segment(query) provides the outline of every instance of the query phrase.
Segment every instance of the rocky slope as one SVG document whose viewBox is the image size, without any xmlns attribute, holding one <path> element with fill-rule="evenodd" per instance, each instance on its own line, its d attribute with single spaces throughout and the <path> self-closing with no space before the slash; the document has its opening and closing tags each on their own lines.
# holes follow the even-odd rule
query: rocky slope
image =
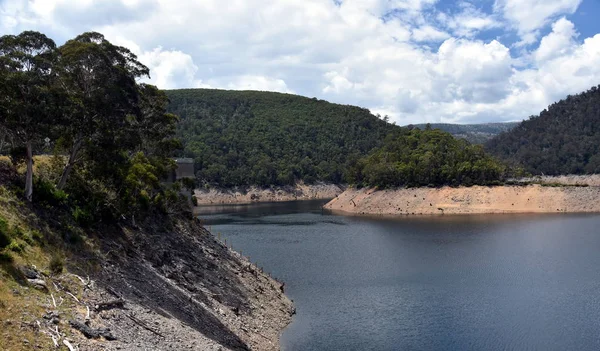
<svg viewBox="0 0 600 351">
<path fill-rule="evenodd" d="M 492 187 L 476 186 L 470 187 L 414 188 L 389 190 L 361 189 L 348 189 L 342 194 L 325 205 L 325 209 L 349 214 L 368 215 L 431 215 L 456 214 L 511 213 L 549 213 L 572 212 L 600 212 L 600 187 L 594 186 L 583 187 L 573 186 L 555 186 L 527 185 L 525 186 L 500 186 Z"/>
<path fill-rule="evenodd" d="M 127 221 L 90 228 L 79 228 L 58 209 L 26 205 L 9 189 L 15 177 L 0 170 L 0 217 L 5 225 L 0 230 L 11 229 L 12 244 L 0 250 L 0 350 L 55 349 L 57 344 L 64 349 L 95 350 L 278 350 L 280 333 L 290 321 L 294 310 L 291 302 L 283 293 L 283 285 L 217 240 L 186 212 L 141 219 L 134 225 Z M 61 252 L 64 258 L 53 264 L 55 252 Z"/>
<path fill-rule="evenodd" d="M 265 188 L 252 187 L 248 189 L 235 188 L 233 189 L 209 189 L 211 190 L 198 189 L 194 192 L 199 205 L 224 204 L 246 204 L 256 202 L 274 202 L 304 200 L 329 199 L 333 198 L 340 194 L 344 191 L 344 187 L 339 185 L 322 183 L 312 185 L 308 185 L 300 183 L 294 186 L 288 186 Z"/>
</svg>

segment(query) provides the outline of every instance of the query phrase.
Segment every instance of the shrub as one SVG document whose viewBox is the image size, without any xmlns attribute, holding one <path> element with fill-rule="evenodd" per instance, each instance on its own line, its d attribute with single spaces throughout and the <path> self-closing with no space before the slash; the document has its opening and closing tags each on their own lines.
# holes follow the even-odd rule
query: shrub
<svg viewBox="0 0 600 351">
<path fill-rule="evenodd" d="M 50 182 L 37 178 L 35 179 L 34 186 L 34 192 L 36 199 L 40 202 L 45 203 L 49 205 L 56 206 L 60 206 L 66 204 L 68 196 L 64 191 L 56 189 L 56 187 Z"/>
<path fill-rule="evenodd" d="M 64 269 L 64 263 L 65 265 L 64 259 L 60 254 L 56 253 L 54 253 L 51 258 L 50 262 L 49 263 L 49 268 L 50 272 L 54 275 L 58 275 L 62 273 Z"/>
<path fill-rule="evenodd" d="M 26 244 L 23 242 L 19 240 L 14 240 L 8 245 L 7 249 L 16 253 L 21 253 L 25 250 Z"/>
<path fill-rule="evenodd" d="M 72 212 L 73 217 L 76 222 L 81 226 L 85 227 L 89 227 L 93 222 L 94 221 L 94 217 L 90 212 L 89 210 L 76 206 Z"/>
</svg>

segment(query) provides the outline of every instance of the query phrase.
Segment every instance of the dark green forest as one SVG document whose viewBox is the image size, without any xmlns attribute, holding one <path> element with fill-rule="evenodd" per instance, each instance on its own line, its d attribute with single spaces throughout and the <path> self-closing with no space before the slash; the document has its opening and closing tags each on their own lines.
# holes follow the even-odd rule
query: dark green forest
<svg viewBox="0 0 600 351">
<path fill-rule="evenodd" d="M 287 94 L 269 92 L 192 89 L 166 91 L 170 100 L 169 111 L 179 116 L 181 120 L 176 132 L 184 146 L 184 156 L 195 158 L 198 179 L 202 182 L 226 187 L 243 185 L 287 185 L 302 181 L 309 183 L 319 180 L 337 183 L 345 182 L 347 166 L 380 145 L 387 134 L 400 128 L 372 115 L 367 109 L 330 103 L 325 101 Z"/>
<path fill-rule="evenodd" d="M 382 147 L 376 149 L 366 157 L 361 159 L 349 168 L 349 180 L 355 184 L 384 188 L 406 186 L 413 187 L 417 186 L 466 185 L 498 185 L 506 175 L 508 170 L 504 165 L 485 153 L 482 145 L 472 145 L 465 140 L 457 139 L 445 132 L 426 127 L 425 130 L 405 128 L 390 135 L 386 138 Z"/>
<path fill-rule="evenodd" d="M 224 186 L 255 185 L 264 186 L 293 184 L 298 181 L 310 183 L 317 181 L 386 187 L 397 186 L 488 184 L 500 180 L 504 172 L 503 167 L 484 153 L 482 147 L 470 145 L 467 141 L 457 140 L 447 133 L 439 130 L 425 130 L 397 127 L 361 108 L 330 103 L 325 101 L 287 94 L 250 91 L 231 91 L 197 89 L 167 91 L 170 101 L 169 111 L 181 117 L 177 132 L 184 145 L 184 156 L 195 158 L 198 178 L 205 184 Z"/>
<path fill-rule="evenodd" d="M 521 166 L 527 171 L 533 174 L 555 175 L 564 174 L 585 174 L 600 173 L 600 87 L 593 87 L 588 91 L 568 97 L 551 105 L 537 116 L 533 116 L 510 131 L 501 134 L 488 142 L 485 146 L 488 151 L 511 164 Z"/>
<path fill-rule="evenodd" d="M 508 122 L 504 123 L 492 123 L 468 124 L 430 123 L 431 128 L 441 130 L 449 133 L 458 138 L 464 139 L 473 144 L 484 144 L 496 136 L 503 132 L 509 131 L 518 125 L 521 122 Z M 426 124 L 415 124 L 410 126 L 423 130 L 426 126 Z"/>
</svg>

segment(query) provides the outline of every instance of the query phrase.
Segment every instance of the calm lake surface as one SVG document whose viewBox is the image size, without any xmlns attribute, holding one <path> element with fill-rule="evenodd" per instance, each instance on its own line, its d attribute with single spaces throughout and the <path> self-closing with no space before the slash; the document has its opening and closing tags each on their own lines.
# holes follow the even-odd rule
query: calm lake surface
<svg viewBox="0 0 600 351">
<path fill-rule="evenodd" d="M 236 249 L 286 283 L 286 294 L 296 302 L 297 314 L 281 338 L 285 350 L 600 350 L 600 215 L 522 215 L 452 216 L 388 219 L 335 216 L 321 213 L 322 202 L 287 203 L 205 208 L 209 213 L 199 214 L 214 233 L 219 232 Z"/>
</svg>

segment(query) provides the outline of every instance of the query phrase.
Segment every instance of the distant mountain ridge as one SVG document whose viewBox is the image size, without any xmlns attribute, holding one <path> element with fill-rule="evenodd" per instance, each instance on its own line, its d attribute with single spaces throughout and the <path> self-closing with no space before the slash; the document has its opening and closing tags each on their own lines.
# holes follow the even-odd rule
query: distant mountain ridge
<svg viewBox="0 0 600 351">
<path fill-rule="evenodd" d="M 473 144 L 485 144 L 485 143 L 501 133 L 509 131 L 516 127 L 521 122 L 507 122 L 503 123 L 493 123 L 471 124 L 460 124 L 438 123 L 430 123 L 431 129 L 439 129 L 449 133 L 458 138 L 465 139 Z M 408 126 L 416 127 L 422 130 L 428 125 L 424 123 L 422 124 L 414 124 Z"/>
<path fill-rule="evenodd" d="M 497 157 L 517 165 L 523 166 L 525 170 L 535 174 L 557 175 L 564 174 L 585 174 L 600 173 L 600 85 L 580 94 L 570 96 L 551 105 L 537 116 L 533 116 L 510 131 L 501 134 L 486 143 L 486 149 Z"/>
</svg>

